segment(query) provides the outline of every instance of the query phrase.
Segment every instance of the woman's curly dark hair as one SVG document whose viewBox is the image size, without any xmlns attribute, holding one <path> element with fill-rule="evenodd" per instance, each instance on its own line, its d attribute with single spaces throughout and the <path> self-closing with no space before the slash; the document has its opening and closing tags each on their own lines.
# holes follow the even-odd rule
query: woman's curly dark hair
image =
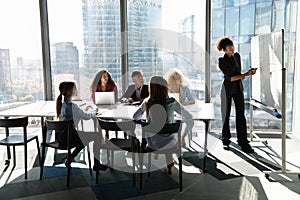
<svg viewBox="0 0 300 200">
<path fill-rule="evenodd" d="M 225 51 L 227 46 L 232 46 L 233 44 L 232 40 L 228 37 L 223 37 L 219 39 L 216 43 L 216 47 L 219 51 L 223 51 L 221 50 Z"/>
</svg>

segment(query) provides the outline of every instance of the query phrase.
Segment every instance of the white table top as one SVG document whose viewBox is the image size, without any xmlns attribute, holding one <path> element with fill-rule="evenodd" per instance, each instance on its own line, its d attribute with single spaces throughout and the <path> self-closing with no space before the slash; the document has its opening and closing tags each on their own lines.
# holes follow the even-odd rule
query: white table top
<svg viewBox="0 0 300 200">
<path fill-rule="evenodd" d="M 10 109 L 0 112 L 0 116 L 16 117 L 18 116 L 41 117 L 54 117 L 56 114 L 55 108 L 56 109 L 55 101 L 36 101 L 38 102 L 30 103 L 25 105 Z M 125 119 L 132 119 L 133 114 L 138 108 L 138 106 L 127 105 L 123 104 L 118 104 L 114 106 L 106 106 L 104 107 L 98 106 L 98 117 L 108 118 Z M 193 115 L 194 120 L 215 120 L 214 108 L 212 103 L 206 103 L 198 101 L 197 100 L 196 104 L 184 107 Z M 84 106 L 92 103 L 91 102 L 77 101 L 73 101 L 80 106 Z"/>
<path fill-rule="evenodd" d="M 0 112 L 0 116 L 13 117 L 21 116 L 38 117 L 54 117 L 55 115 L 55 110 L 56 108 L 55 101 L 36 101 L 38 102 L 30 103 L 25 105 L 10 109 Z"/>
<path fill-rule="evenodd" d="M 103 118 L 127 119 L 133 119 L 132 117 L 134 113 L 138 108 L 137 106 L 126 105 L 122 104 L 118 104 L 117 106 L 113 106 L 110 108 L 103 109 L 103 111 L 99 106 L 99 113 L 98 117 Z M 197 102 L 196 104 L 187 106 L 185 108 L 193 115 L 193 119 L 196 120 L 213 120 L 215 119 L 214 108 L 212 103 Z"/>
<path fill-rule="evenodd" d="M 196 120 L 214 120 L 215 118 L 214 107 L 213 103 L 206 103 L 198 101 L 195 102 L 197 103 L 192 105 L 186 106 L 184 107 L 193 115 L 193 119 Z"/>
</svg>

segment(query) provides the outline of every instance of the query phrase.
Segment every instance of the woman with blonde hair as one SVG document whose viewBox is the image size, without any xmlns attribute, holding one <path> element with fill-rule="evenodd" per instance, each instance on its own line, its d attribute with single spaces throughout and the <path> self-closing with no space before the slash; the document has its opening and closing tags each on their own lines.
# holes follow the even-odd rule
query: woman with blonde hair
<svg viewBox="0 0 300 200">
<path fill-rule="evenodd" d="M 169 74 L 168 79 L 168 86 L 171 93 L 178 93 L 179 95 L 179 102 L 184 106 L 195 104 L 195 100 L 192 95 L 191 91 L 189 89 L 185 84 L 182 72 L 181 71 L 177 69 L 173 69 L 173 71 Z M 187 134 L 191 134 L 191 131 L 187 132 L 184 132 L 182 136 L 182 146 L 186 146 L 185 139 L 185 138 Z"/>
<path fill-rule="evenodd" d="M 179 93 L 179 101 L 182 105 L 186 106 L 187 105 L 195 104 L 195 100 L 192 95 L 191 91 L 189 89 L 186 85 L 184 81 L 184 77 L 181 71 L 177 69 L 173 69 L 173 71 L 169 74 L 168 79 L 168 86 L 171 93 Z"/>
</svg>

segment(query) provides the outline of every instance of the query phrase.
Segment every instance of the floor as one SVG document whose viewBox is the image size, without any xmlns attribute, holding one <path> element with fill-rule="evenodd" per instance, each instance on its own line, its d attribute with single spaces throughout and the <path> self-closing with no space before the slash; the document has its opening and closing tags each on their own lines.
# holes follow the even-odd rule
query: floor
<svg viewBox="0 0 300 200">
<path fill-rule="evenodd" d="M 300 180 L 297 175 L 300 170 L 300 140 L 289 134 L 287 140 L 286 165 L 287 173 L 275 173 L 281 172 L 281 139 L 278 133 L 257 134 L 263 137 L 261 141 L 256 140 L 251 143 L 255 150 L 255 154 L 248 155 L 240 151 L 235 138 L 232 138 L 231 151 L 223 150 L 218 131 L 211 130 L 208 140 L 209 155 L 207 161 L 207 173 L 202 173 L 203 151 L 203 132 L 194 132 L 191 146 L 183 149 L 183 191 L 179 192 L 177 163 L 172 175 L 167 175 L 164 170 L 164 156 L 159 155 L 158 159 L 152 159 L 152 171 L 150 177 L 143 175 L 143 188 L 139 188 L 139 175 L 136 176 L 135 186 L 133 186 L 131 170 L 132 163 L 131 153 L 115 152 L 114 170 L 100 171 L 99 184 L 95 183 L 95 173 L 91 176 L 88 169 L 86 151 L 81 153 L 72 164 L 71 186 L 67 189 L 65 171 L 63 160 L 64 152 L 47 151 L 46 166 L 43 180 L 39 179 L 40 168 L 39 168 L 35 143 L 31 142 L 29 146 L 28 179 L 24 180 L 23 148 L 17 146 L 17 157 L 15 169 L 12 163 L 8 166 L 5 165 L 6 155 L 6 148 L 0 145 L 0 200 L 9 199 L 124 199 L 212 199 L 217 200 L 230 199 L 247 200 L 270 199 L 283 199 L 295 200 L 300 199 Z M 39 128 L 29 128 L 29 132 L 40 134 Z M 264 171 L 275 171 L 266 179 Z M 4 133 L 0 131 L 0 138 L 4 137 Z M 101 159 L 104 163 L 106 159 L 104 155 Z"/>
</svg>

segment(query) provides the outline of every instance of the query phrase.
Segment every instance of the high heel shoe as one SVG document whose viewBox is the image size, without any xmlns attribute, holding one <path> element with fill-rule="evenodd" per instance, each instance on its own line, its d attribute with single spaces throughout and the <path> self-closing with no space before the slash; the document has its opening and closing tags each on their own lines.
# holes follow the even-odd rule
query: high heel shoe
<svg viewBox="0 0 300 200">
<path fill-rule="evenodd" d="M 67 156 L 66 155 L 65 162 L 64 160 L 65 165 L 67 168 L 71 168 L 71 163 L 75 161 L 73 156 L 71 154 L 69 160 Z"/>
<path fill-rule="evenodd" d="M 168 170 L 167 172 L 170 176 L 172 173 L 172 167 L 174 166 L 174 162 L 173 162 L 169 164 L 168 163 L 167 168 Z"/>
</svg>

